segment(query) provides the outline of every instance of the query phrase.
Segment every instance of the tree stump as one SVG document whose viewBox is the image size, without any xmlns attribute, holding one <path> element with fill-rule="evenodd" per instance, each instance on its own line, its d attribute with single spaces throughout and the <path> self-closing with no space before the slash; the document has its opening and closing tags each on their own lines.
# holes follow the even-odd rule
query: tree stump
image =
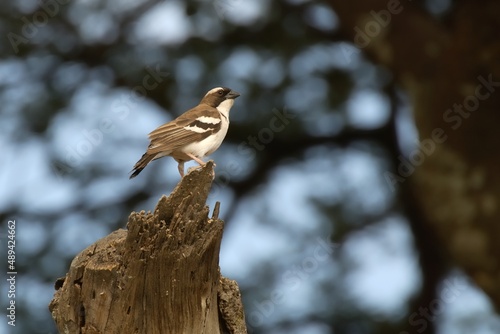
<svg viewBox="0 0 500 334">
<path fill-rule="evenodd" d="M 218 218 L 218 202 L 211 219 L 206 201 L 213 179 L 213 164 L 210 160 L 205 167 L 193 171 L 183 178 L 169 197 L 162 196 L 153 212 L 131 212 L 127 225 L 128 230 L 120 229 L 91 245 L 75 257 L 66 276 L 56 282 L 56 292 L 49 306 L 50 311 L 60 333 L 104 334 L 123 333 L 158 334 L 197 333 L 246 333 L 245 319 L 238 284 L 221 276 L 219 269 L 219 254 L 224 222 Z"/>
</svg>

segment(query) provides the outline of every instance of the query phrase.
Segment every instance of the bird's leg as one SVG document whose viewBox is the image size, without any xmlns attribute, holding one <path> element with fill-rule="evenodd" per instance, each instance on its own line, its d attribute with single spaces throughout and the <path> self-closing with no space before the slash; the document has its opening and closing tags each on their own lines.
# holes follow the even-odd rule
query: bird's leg
<svg viewBox="0 0 500 334">
<path fill-rule="evenodd" d="M 206 163 L 202 161 L 202 160 L 190 153 L 186 153 L 186 155 L 195 161 L 199 164 L 201 165 L 199 166 L 204 166 L 205 164 Z"/>
<path fill-rule="evenodd" d="M 177 160 L 178 164 L 178 170 L 182 179 L 183 175 L 184 177 L 184 161 L 180 160 Z"/>
<path fill-rule="evenodd" d="M 199 164 L 200 164 L 200 167 L 196 167 L 196 169 L 200 168 L 205 166 L 206 163 L 202 161 L 202 160 L 190 153 L 186 153 L 186 155 L 194 160 Z M 213 171 L 213 178 L 215 178 L 215 174 Z M 191 169 L 192 168 L 188 169 L 188 173 L 189 173 Z M 214 167 L 216 166 L 214 162 Z"/>
</svg>

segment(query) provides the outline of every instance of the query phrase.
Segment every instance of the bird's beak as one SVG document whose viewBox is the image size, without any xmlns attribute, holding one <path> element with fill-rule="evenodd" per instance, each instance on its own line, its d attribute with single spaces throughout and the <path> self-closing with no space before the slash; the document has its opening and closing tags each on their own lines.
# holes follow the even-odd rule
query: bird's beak
<svg viewBox="0 0 500 334">
<path fill-rule="evenodd" d="M 237 92 L 233 90 L 232 90 L 227 94 L 226 95 L 226 99 L 234 99 L 240 96 L 241 95 Z"/>
</svg>

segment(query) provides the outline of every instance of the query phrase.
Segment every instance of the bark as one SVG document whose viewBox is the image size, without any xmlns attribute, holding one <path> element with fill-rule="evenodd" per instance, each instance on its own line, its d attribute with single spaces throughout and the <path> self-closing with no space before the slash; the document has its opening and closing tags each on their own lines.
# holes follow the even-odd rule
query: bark
<svg viewBox="0 0 500 334">
<path fill-rule="evenodd" d="M 360 0 L 349 1 L 331 0 L 332 5 L 342 21 L 341 30 L 351 41 L 357 40 L 359 45 L 374 62 L 391 70 L 397 84 L 405 89 L 410 98 L 421 142 L 425 141 L 427 148 L 423 145 L 409 156 L 412 169 L 409 173 L 399 171 L 398 183 L 410 189 L 412 199 L 421 216 L 420 224 L 438 237 L 429 247 L 444 249 L 456 265 L 464 269 L 475 282 L 488 294 L 498 310 L 500 306 L 500 244 L 496 240 L 500 232 L 500 212 L 499 208 L 500 190 L 500 139 L 498 127 L 500 123 L 500 43 L 498 37 L 500 26 L 500 2 L 489 0 L 478 2 L 469 0 L 455 1 L 452 10 L 442 19 L 427 13 L 417 2 L 377 0 L 366 1 Z M 359 30 L 367 32 L 370 23 L 375 28 L 364 44 Z"/>
<path fill-rule="evenodd" d="M 220 246 L 224 224 L 218 217 L 218 202 L 211 218 L 207 217 L 210 209 L 205 205 L 213 178 L 213 163 L 209 162 L 204 168 L 192 172 L 184 177 L 169 197 L 162 196 L 153 212 L 131 212 L 127 226 L 128 230 L 120 229 L 93 244 L 76 256 L 66 276 L 56 282 L 56 293 L 49 307 L 60 333 L 159 333 L 247 333 L 239 289 L 236 283 L 221 276 L 218 264 Z"/>
</svg>

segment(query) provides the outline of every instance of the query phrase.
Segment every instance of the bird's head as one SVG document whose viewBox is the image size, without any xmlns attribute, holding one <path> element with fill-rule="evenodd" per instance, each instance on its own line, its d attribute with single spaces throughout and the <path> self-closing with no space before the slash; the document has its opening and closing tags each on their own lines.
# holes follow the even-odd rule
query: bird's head
<svg viewBox="0 0 500 334">
<path fill-rule="evenodd" d="M 240 96 L 239 93 L 226 87 L 216 87 L 207 92 L 203 99 L 202 99 L 201 103 L 207 104 L 211 106 L 216 108 L 225 101 L 231 100 L 231 107 L 236 98 Z"/>
</svg>

